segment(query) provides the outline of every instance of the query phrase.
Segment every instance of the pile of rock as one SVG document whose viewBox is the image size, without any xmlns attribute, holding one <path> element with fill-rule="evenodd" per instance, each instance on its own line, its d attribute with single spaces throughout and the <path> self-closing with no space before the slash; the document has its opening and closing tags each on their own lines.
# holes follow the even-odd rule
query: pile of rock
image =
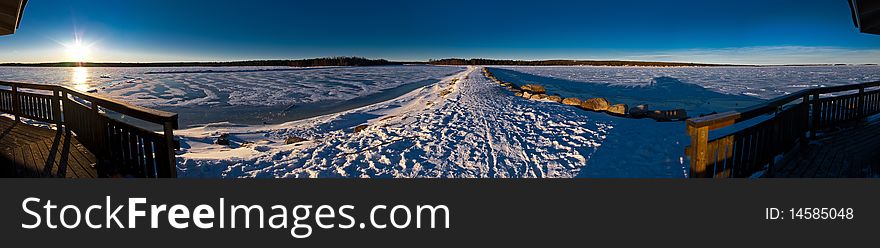
<svg viewBox="0 0 880 248">
<path fill-rule="evenodd" d="M 631 109 L 624 103 L 613 104 L 605 98 L 591 98 L 586 100 L 582 100 L 578 98 L 563 98 L 557 94 L 549 95 L 544 86 L 536 84 L 526 84 L 519 88 L 515 83 L 499 81 L 487 68 L 483 68 L 483 72 L 486 77 L 513 92 L 515 96 L 533 100 L 546 100 L 577 107 L 584 110 L 603 112 L 616 116 L 632 118 L 650 118 L 659 121 L 674 121 L 687 119 L 687 115 L 686 111 L 682 109 L 668 110 L 649 110 L 646 105 L 639 105 Z"/>
<path fill-rule="evenodd" d="M 482 71 L 485 76 L 494 82 L 505 88 L 509 91 L 513 92 L 519 96 L 521 96 L 521 91 L 518 86 L 510 82 L 505 82 L 497 79 L 492 73 L 488 71 L 488 69 L 484 67 Z"/>
</svg>

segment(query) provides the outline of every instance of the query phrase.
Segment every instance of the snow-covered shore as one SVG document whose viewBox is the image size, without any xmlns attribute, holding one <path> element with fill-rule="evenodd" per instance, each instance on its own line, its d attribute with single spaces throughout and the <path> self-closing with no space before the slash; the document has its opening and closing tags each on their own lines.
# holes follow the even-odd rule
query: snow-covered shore
<svg viewBox="0 0 880 248">
<path fill-rule="evenodd" d="M 590 162 L 609 136 L 613 137 L 612 142 L 624 147 L 661 146 L 666 144 L 638 144 L 615 133 L 618 124 L 628 126 L 654 125 L 651 120 L 628 120 L 585 111 L 549 102 L 532 101 L 514 97 L 483 76 L 477 67 L 471 67 L 466 71 L 392 100 L 345 112 L 277 125 L 250 126 L 227 124 L 215 124 L 178 131 L 183 143 L 179 175 L 186 177 L 560 177 L 591 176 L 581 170 L 588 166 L 596 170 L 597 176 L 612 177 L 621 169 L 611 168 L 623 161 L 636 169 L 622 175 L 646 177 L 681 177 L 680 147 L 660 148 L 659 154 L 645 154 L 655 159 L 669 162 L 647 161 L 642 157 L 615 159 L 621 155 L 613 152 L 595 163 Z M 230 133 L 231 147 L 212 144 L 221 133 Z M 289 137 L 304 137 L 307 141 L 286 145 L 284 140 Z M 369 126 L 362 131 L 354 133 L 354 127 L 364 124 Z M 640 164 L 650 167 L 647 171 L 639 171 Z"/>
</svg>

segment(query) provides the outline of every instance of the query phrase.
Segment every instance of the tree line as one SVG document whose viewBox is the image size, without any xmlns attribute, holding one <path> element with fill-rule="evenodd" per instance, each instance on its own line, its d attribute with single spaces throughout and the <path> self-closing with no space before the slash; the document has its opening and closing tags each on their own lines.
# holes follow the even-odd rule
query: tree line
<svg viewBox="0 0 880 248">
<path fill-rule="evenodd" d="M 293 60 L 256 60 L 221 62 L 160 62 L 138 63 L 117 63 L 83 62 L 32 63 L 10 63 L 0 64 L 0 66 L 56 67 L 218 67 L 241 66 L 278 66 L 301 67 L 334 66 L 374 66 L 416 64 L 445 65 L 498 65 L 521 66 L 734 66 L 736 65 L 668 62 L 632 61 L 606 60 L 536 60 L 538 61 L 484 59 L 480 58 L 468 59 L 453 58 L 433 60 L 425 62 L 408 62 L 390 61 L 383 59 L 371 59 L 360 57 L 327 57 L 320 58 Z"/>
<path fill-rule="evenodd" d="M 607 61 L 597 60 L 540 60 L 536 61 L 516 60 L 475 59 L 470 59 L 448 58 L 450 59 L 431 60 L 427 63 L 434 65 L 498 65 L 521 66 L 729 66 L 731 65 L 691 63 L 669 62 L 628 61 L 606 60 Z"/>
<path fill-rule="evenodd" d="M 258 60 L 242 61 L 220 62 L 162 62 L 140 63 L 111 63 L 89 62 L 68 62 L 46 63 L 12 63 L 0 64 L 0 66 L 17 66 L 40 67 L 218 67 L 241 66 L 279 66 L 302 67 L 331 66 L 370 66 L 393 65 L 401 65 L 405 63 L 401 62 L 393 62 L 382 59 L 369 59 L 361 57 L 328 57 L 326 58 L 321 58 L 294 60 Z"/>
</svg>

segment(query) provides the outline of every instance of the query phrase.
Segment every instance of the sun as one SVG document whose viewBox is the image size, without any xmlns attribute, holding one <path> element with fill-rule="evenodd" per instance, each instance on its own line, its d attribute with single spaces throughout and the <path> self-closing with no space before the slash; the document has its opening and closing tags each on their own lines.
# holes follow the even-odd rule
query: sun
<svg viewBox="0 0 880 248">
<path fill-rule="evenodd" d="M 74 62 L 83 62 L 87 60 L 90 56 L 91 50 L 89 46 L 85 45 L 80 41 L 76 41 L 72 44 L 65 45 L 65 51 L 67 58 Z"/>
</svg>

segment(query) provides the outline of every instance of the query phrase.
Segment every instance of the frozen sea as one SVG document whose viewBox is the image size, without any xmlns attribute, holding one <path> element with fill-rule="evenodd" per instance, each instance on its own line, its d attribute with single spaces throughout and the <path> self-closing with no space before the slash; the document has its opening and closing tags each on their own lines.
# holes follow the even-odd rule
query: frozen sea
<svg viewBox="0 0 880 248">
<path fill-rule="evenodd" d="M 415 65 L 409 66 L 341 67 L 298 68 L 282 67 L 187 67 L 165 68 L 60 68 L 0 67 L 0 80 L 63 85 L 83 91 L 96 90 L 98 94 L 102 94 L 137 105 L 179 113 L 181 127 L 224 121 L 245 124 L 280 123 L 343 111 L 395 98 L 415 89 L 438 81 L 442 78 L 464 70 L 464 67 L 428 66 Z M 110 78 L 101 78 L 102 74 Z"/>
<path fill-rule="evenodd" d="M 520 84 L 531 83 L 545 85 L 549 92 L 559 94 L 565 97 L 578 97 L 583 99 L 595 97 L 603 97 L 614 103 L 624 103 L 630 106 L 646 104 L 652 109 L 686 109 L 690 116 L 726 111 L 749 106 L 763 101 L 811 87 L 823 87 L 868 82 L 880 80 L 880 66 L 868 65 L 850 65 L 846 66 L 778 66 L 756 67 L 607 67 L 585 66 L 533 67 L 511 66 L 490 68 L 499 79 Z"/>
</svg>

